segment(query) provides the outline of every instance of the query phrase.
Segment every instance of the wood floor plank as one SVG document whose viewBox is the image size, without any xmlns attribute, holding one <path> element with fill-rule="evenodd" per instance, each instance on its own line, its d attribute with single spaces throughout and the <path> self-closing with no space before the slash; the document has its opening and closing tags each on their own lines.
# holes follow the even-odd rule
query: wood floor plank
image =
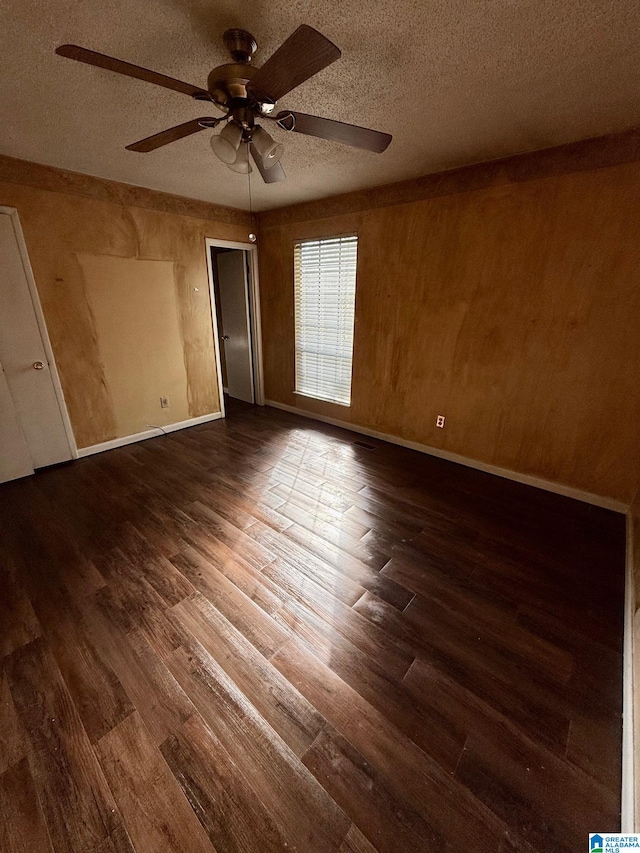
<svg viewBox="0 0 640 853">
<path fill-rule="evenodd" d="M 242 494 L 255 500 L 261 501 L 265 495 L 269 493 L 272 485 L 267 475 L 250 469 L 246 470 L 241 462 L 232 466 L 221 464 L 217 465 L 207 483 L 208 489 L 217 481 L 221 481 L 232 489 L 240 490 Z"/>
<path fill-rule="evenodd" d="M 134 846 L 128 833 L 123 825 L 119 825 L 108 837 L 91 853 L 136 853 Z"/>
<path fill-rule="evenodd" d="M 437 625 L 446 620 L 456 619 L 458 623 L 456 634 L 459 642 L 470 644 L 476 635 L 484 645 L 483 652 L 487 661 L 500 659 L 500 668 L 504 669 L 510 664 L 514 664 L 520 672 L 525 672 L 536 680 L 557 685 L 566 685 L 573 674 L 574 664 L 573 656 L 563 649 L 537 636 L 512 620 L 505 619 L 499 608 L 484 607 L 476 603 L 468 604 L 464 594 L 460 594 L 457 607 L 455 599 L 447 594 L 437 594 L 427 597 L 416 595 L 403 613 L 403 621 L 422 626 L 426 621 Z"/>
<path fill-rule="evenodd" d="M 417 849 L 432 851 L 447 849 L 445 838 L 434 830 L 421 815 L 401 800 L 395 792 L 387 785 L 383 774 L 367 763 L 354 747 L 334 730 L 327 729 L 321 733 L 303 757 L 304 763 L 322 783 L 336 801 L 375 846 L 389 853 L 404 853 L 408 850 Z"/>
<path fill-rule="evenodd" d="M 244 530 L 257 520 L 281 532 L 292 524 L 291 520 L 280 513 L 276 507 L 272 507 L 260 497 L 248 500 L 238 492 L 237 484 L 232 485 L 216 475 L 210 487 L 200 492 L 199 501 L 210 508 L 215 510 L 226 520 Z M 278 500 L 276 504 L 281 504 L 282 500 Z"/>
<path fill-rule="evenodd" d="M 144 541 L 148 549 L 159 556 L 170 557 L 175 553 L 177 548 L 177 537 L 173 530 L 169 527 L 151 510 L 141 512 L 141 508 L 135 493 L 129 497 L 130 503 L 136 508 L 131 510 L 129 517 L 131 521 L 131 532 L 135 532 Z M 124 550 L 129 550 L 123 543 L 120 538 L 120 547 Z M 134 545 L 134 551 L 132 555 L 135 559 L 136 549 Z M 127 530 L 127 538 L 131 538 L 131 534 Z M 144 529 L 144 535 L 140 530 Z"/>
<path fill-rule="evenodd" d="M 393 544 L 398 543 L 402 544 L 409 541 L 423 530 L 425 522 L 423 518 L 418 520 L 405 518 L 394 520 L 378 515 L 370 508 L 366 509 L 358 504 L 348 505 L 344 513 L 346 517 L 370 529 L 362 538 L 373 543 L 379 543 L 379 547 L 383 550 Z"/>
<path fill-rule="evenodd" d="M 287 849 L 289 842 L 271 815 L 270 810 L 255 794 L 251 782 L 200 717 L 195 715 L 162 744 L 162 753 L 215 849 L 227 853 L 244 853 L 249 850 L 264 853 L 278 853 Z"/>
<path fill-rule="evenodd" d="M 571 808 L 575 839 L 590 821 L 602 826 L 616 825 L 619 821 L 618 804 L 596 779 L 576 768 L 530 737 L 525 737 L 516 725 L 434 668 L 417 660 L 405 679 L 405 684 L 430 707 L 436 707 L 457 720 L 470 734 L 456 774 L 471 774 L 476 771 L 469 769 L 475 759 L 469 755 L 476 740 L 482 743 L 483 755 L 506 755 L 505 762 L 513 767 L 513 788 L 504 789 L 502 804 L 495 807 L 498 814 L 517 813 L 520 808 L 520 822 L 559 827 L 558 819 L 524 817 L 520 804 L 525 802 L 530 809 L 535 798 L 528 789 L 531 784 L 547 792 L 540 801 L 548 809 L 555 800 L 565 801 L 570 796 L 575 798 Z M 557 839 L 550 830 L 538 837 L 532 831 L 528 839 L 536 849 L 554 849 L 570 831 L 566 827 L 559 830 Z M 517 834 L 523 835 L 520 823 L 515 822 L 509 827 Z M 502 768 L 500 763 L 496 763 L 495 768 Z"/>
<path fill-rule="evenodd" d="M 156 592 L 143 576 L 127 575 L 120 576 L 117 583 L 111 583 L 98 591 L 95 595 L 94 600 L 108 619 L 122 631 L 128 633 L 137 630 L 141 631 L 150 644 L 161 657 L 176 649 L 184 641 L 184 636 L 175 622 L 166 603 Z"/>
<path fill-rule="evenodd" d="M 94 742 L 132 712 L 134 707 L 107 659 L 105 646 L 97 641 L 79 609 L 64 590 L 50 586 L 45 594 L 34 599 L 34 606 L 42 622 L 46 625 L 45 636 L 59 667 L 90 740 Z"/>
<path fill-rule="evenodd" d="M 353 604 L 353 609 L 365 618 L 398 639 L 410 643 L 412 634 L 411 628 L 403 624 L 402 620 L 398 618 L 398 613 L 396 608 L 369 591 L 365 591 L 359 600 Z M 392 626 L 391 631 L 388 630 L 388 626 Z"/>
<path fill-rule="evenodd" d="M 78 499 L 77 495 L 69 506 L 69 512 L 65 515 L 57 501 L 31 483 L 24 497 L 28 499 L 28 506 L 23 506 L 18 518 L 14 518 L 12 526 L 20 539 L 20 544 L 16 552 L 17 559 L 21 561 L 19 568 L 20 581 L 32 599 L 45 594 L 48 588 L 64 587 L 75 602 L 103 586 L 105 581 L 87 555 L 90 549 L 85 546 L 94 537 L 104 533 L 104 523 L 93 518 L 89 521 L 85 519 L 80 509 L 81 522 L 76 517 Z M 86 523 L 89 529 L 84 536 L 78 536 L 78 526 L 82 531 Z M 59 473 L 67 475 L 62 468 Z M 99 539 L 103 546 L 106 540 Z"/>
<path fill-rule="evenodd" d="M 420 531 L 425 528 L 425 511 L 423 507 L 417 506 L 409 500 L 403 500 L 389 494 L 388 490 L 368 485 L 358 491 L 354 503 L 366 511 L 379 515 L 384 520 L 397 524 L 404 525 L 413 523 L 419 526 Z"/>
<path fill-rule="evenodd" d="M 271 614 L 279 609 L 283 602 L 278 590 L 260 570 L 251 565 L 224 543 L 211 536 L 201 527 L 185 536 L 185 540 L 193 549 L 197 551 L 267 613 Z"/>
<path fill-rule="evenodd" d="M 114 801 L 70 695 L 51 653 L 41 638 L 16 651 L 4 660 L 12 696 L 29 744 L 30 765 L 37 793 L 56 852 L 92 849 L 105 839 L 119 824 Z"/>
<path fill-rule="evenodd" d="M 232 488 L 227 489 L 214 478 L 211 485 L 200 489 L 197 500 L 192 507 L 193 516 L 201 523 L 210 524 L 210 519 L 207 515 L 206 510 L 215 514 L 215 523 L 220 524 L 219 519 L 239 531 L 244 531 L 255 522 L 260 511 L 258 502 L 254 499 L 252 506 L 254 513 L 249 512 L 242 508 L 234 497 L 237 493 Z M 223 540 L 229 544 L 230 529 L 222 525 L 219 529 L 223 534 Z M 280 520 L 287 526 L 285 518 Z"/>
<path fill-rule="evenodd" d="M 308 552 L 314 554 L 320 559 L 337 569 L 365 588 L 371 591 L 401 610 L 408 604 L 412 597 L 412 593 L 389 577 L 378 571 L 386 561 L 374 568 L 364 563 L 347 552 L 297 524 L 292 524 L 285 532 L 285 536 L 298 544 Z"/>
<path fill-rule="evenodd" d="M 622 755 L 621 730 L 615 737 L 603 722 L 604 709 L 622 715 L 622 656 L 608 647 L 575 631 L 535 608 L 525 607 L 518 612 L 518 622 L 543 638 L 564 647 L 572 656 L 574 663 L 574 672 L 566 690 L 571 709 L 571 724 L 566 758 L 609 788 L 615 788 L 621 776 L 621 761 Z M 594 690 L 601 697 L 598 703 L 593 703 Z"/>
<path fill-rule="evenodd" d="M 413 647 L 417 655 L 448 673 L 469 690 L 516 720 L 524 731 L 534 732 L 560 754 L 564 754 L 569 732 L 570 720 L 563 694 L 546 690 L 521 677 L 521 668 L 511 657 L 511 651 L 505 647 L 503 655 L 498 655 L 495 648 L 483 641 L 483 637 L 459 621 L 455 613 L 440 613 L 438 619 L 433 605 L 428 615 L 413 603 L 400 615 L 390 610 L 384 613 L 384 626 L 387 631 Z"/>
<path fill-rule="evenodd" d="M 541 852 L 536 850 L 519 836 L 517 834 L 507 831 L 504 836 L 500 845 L 498 853 L 539 853 Z"/>
<path fill-rule="evenodd" d="M 342 648 L 347 648 L 341 641 L 341 637 L 369 659 L 382 671 L 399 680 L 404 676 L 415 657 L 415 653 L 408 645 L 386 634 L 355 611 L 338 601 L 310 604 L 301 597 L 297 600 L 289 601 L 279 612 L 275 619 L 295 629 L 302 628 L 301 634 L 310 639 L 314 647 L 320 646 L 331 651 L 340 643 Z"/>
<path fill-rule="evenodd" d="M 339 853 L 379 853 L 355 825 L 352 825 L 340 849 Z"/>
<path fill-rule="evenodd" d="M 14 705 L 4 667 L 0 666 L 0 774 L 20 761 L 26 755 L 26 743 L 24 734 Z"/>
<path fill-rule="evenodd" d="M 105 574 L 107 578 L 112 577 L 114 572 L 141 574 L 168 606 L 172 606 L 192 594 L 193 589 L 186 579 L 174 569 L 165 556 L 132 524 L 125 522 L 119 529 L 117 534 L 118 548 Z M 171 556 L 179 551 L 179 539 L 172 539 L 171 547 L 167 549 Z M 148 528 L 145 524 L 145 533 Z"/>
<path fill-rule="evenodd" d="M 288 563 L 298 571 L 308 576 L 316 583 L 322 586 L 334 596 L 348 604 L 354 603 L 366 588 L 336 567 L 331 565 L 305 549 L 285 536 L 280 536 L 265 526 L 256 523 L 248 530 L 248 534 L 266 547 L 284 563 Z"/>
<path fill-rule="evenodd" d="M 14 567 L 7 562 L 0 569 L 0 578 L 2 593 L 0 600 L 0 659 L 15 649 L 27 644 L 42 634 L 42 629 L 24 588 L 18 581 Z"/>
<path fill-rule="evenodd" d="M 195 708 L 173 677 L 164 662 L 148 642 L 143 634 L 135 629 L 126 636 L 99 613 L 94 614 L 94 629 L 100 641 L 106 657 L 131 701 L 132 705 L 138 712 L 154 744 L 159 745 L 195 712 Z"/>
<path fill-rule="evenodd" d="M 305 527 L 311 523 L 315 531 L 315 525 L 321 525 L 322 529 L 328 528 L 345 534 L 355 540 L 361 539 L 370 529 L 368 525 L 352 520 L 344 513 L 322 504 L 310 497 L 292 490 L 288 491 L 286 500 L 278 494 L 276 489 L 271 489 L 265 499 L 269 501 L 269 505 L 287 518 Z"/>
<path fill-rule="evenodd" d="M 303 485 L 307 488 L 316 489 L 323 488 L 326 484 L 326 478 L 322 475 L 315 474 L 307 470 L 305 466 L 301 466 L 295 462 L 286 459 L 286 452 L 278 458 L 275 465 L 271 469 L 268 475 L 271 482 L 281 484 L 297 486 Z"/>
<path fill-rule="evenodd" d="M 358 489 L 362 487 L 367 476 L 354 461 L 343 456 L 337 457 L 333 455 L 328 458 L 325 451 L 326 443 L 300 448 L 289 448 L 281 457 L 282 463 L 298 469 L 302 469 L 307 473 L 319 478 L 323 481 L 339 478 L 349 480 L 351 488 Z"/>
<path fill-rule="evenodd" d="M 516 564 L 505 561 L 499 561 L 489 570 L 486 565 L 478 566 L 474 572 L 474 579 L 485 586 L 488 591 L 503 596 L 511 594 L 515 585 L 519 592 L 519 599 L 522 606 L 538 607 L 551 614 L 559 622 L 563 622 L 590 640 L 596 639 L 601 644 L 607 646 L 614 651 L 619 651 L 619 638 L 622 628 L 622 614 L 618 607 L 606 606 L 611 615 L 611 621 L 606 626 L 598 622 L 597 617 L 599 596 L 589 595 L 580 607 L 576 608 L 575 591 L 582 581 L 569 582 L 565 579 L 560 582 L 556 576 L 546 577 L 541 573 L 533 573 L 524 559 Z"/>
<path fill-rule="evenodd" d="M 118 806 L 125 820 L 128 831 L 138 853 L 173 853 L 184 850 L 193 853 L 210 853 L 214 850 L 182 790 L 160 753 L 152 742 L 138 714 L 134 712 L 100 740 L 96 745 L 96 751 Z"/>
<path fill-rule="evenodd" d="M 557 760 L 541 764 L 534 752 L 524 742 L 489 739 L 477 734 L 471 734 L 456 772 L 456 777 L 501 818 L 509 825 L 513 832 L 539 851 L 555 850 L 567 853 L 580 849 L 583 845 L 590 826 L 595 823 L 613 832 L 620 831 L 619 801 L 609 796 L 602 788 L 565 771 Z"/>
<path fill-rule="evenodd" d="M 54 853 L 54 849 L 48 832 L 27 759 L 23 759 L 0 775 L 0 850 L 10 853 Z"/>
<path fill-rule="evenodd" d="M 188 578 L 196 589 L 215 605 L 218 610 L 243 634 L 246 639 L 262 653 L 268 657 L 287 640 L 288 636 L 267 613 L 226 576 L 187 543 L 183 542 L 180 553 L 171 558 L 174 566 Z"/>
<path fill-rule="evenodd" d="M 577 712 L 571 721 L 565 759 L 572 765 L 582 770 L 609 790 L 615 790 L 622 775 L 622 732 L 618 738 L 613 738 L 603 725 L 602 717 L 596 707 L 584 712 Z M 617 740 L 616 747 L 612 748 L 613 739 Z"/>
<path fill-rule="evenodd" d="M 353 504 L 355 499 L 354 493 L 339 488 L 329 483 L 323 483 L 318 486 L 292 476 L 281 476 L 273 475 L 268 481 L 271 486 L 271 492 L 287 500 L 294 494 L 304 495 L 316 501 L 320 504 L 341 512 L 346 512 Z"/>
<path fill-rule="evenodd" d="M 243 635 L 218 611 L 206 600 L 196 596 L 176 606 L 174 610 L 184 625 L 228 675 L 251 703 L 295 754 L 302 755 L 324 726 L 325 720 Z"/>
<path fill-rule="evenodd" d="M 317 572 L 314 566 L 310 566 L 307 572 L 302 571 L 297 564 L 277 556 L 262 572 L 264 576 L 272 580 L 282 592 L 283 603 L 292 598 L 308 603 L 329 606 L 339 602 L 348 606 L 359 600 L 365 592 L 364 588 L 340 578 L 337 584 L 331 581 L 334 576 L 332 570 Z"/>
<path fill-rule="evenodd" d="M 190 643 L 187 649 L 179 649 L 171 656 L 170 665 L 174 674 L 194 703 L 202 717 L 236 763 L 243 768 L 257 797 L 267 807 L 291 848 L 316 853 L 327 853 L 338 850 L 348 830 L 350 822 L 344 813 L 251 704 L 221 668 L 199 643 Z"/>
<path fill-rule="evenodd" d="M 434 736 L 428 739 L 432 754 L 422 749 L 393 723 L 384 712 L 377 709 L 327 667 L 307 653 L 295 643 L 290 642 L 274 655 L 272 662 L 326 718 L 333 728 L 358 750 L 366 761 L 386 775 L 387 782 L 394 787 L 396 794 L 412 806 L 456 850 L 489 848 L 490 843 L 497 845 L 505 829 L 503 823 L 489 814 L 489 810 L 453 779 L 452 772 L 460 758 L 466 736 L 461 730 L 457 739 L 443 726 L 433 728 Z"/>
<path fill-rule="evenodd" d="M 325 664 L 347 684 L 429 754 L 436 756 L 443 766 L 452 769 L 456 763 L 465 738 L 456 721 L 440 714 L 437 709 L 426 709 L 412 697 L 401 681 L 385 670 L 371 657 L 362 652 L 348 640 L 339 635 L 322 633 L 305 618 L 284 607 L 276 617 L 289 627 L 296 637 L 317 660 Z"/>
<path fill-rule="evenodd" d="M 273 559 L 273 555 L 259 544 L 243 530 L 226 520 L 222 516 L 200 502 L 196 501 L 188 507 L 188 514 L 202 525 L 210 538 L 214 538 L 225 545 L 252 567 L 259 571 Z"/>
<path fill-rule="evenodd" d="M 476 564 L 468 555 L 461 561 L 457 555 L 446 558 L 436 554 L 431 548 L 416 549 L 416 538 L 409 543 L 405 543 L 404 550 L 400 553 L 396 551 L 383 568 L 381 572 L 423 599 L 434 599 L 445 606 L 453 606 L 472 616 L 491 617 L 496 623 L 515 622 L 519 608 L 517 602 L 513 597 L 505 599 L 484 589 L 481 584 L 474 583 L 473 576 Z M 463 568 L 459 573 L 455 568 Z"/>
<path fill-rule="evenodd" d="M 148 512 L 152 513 L 172 535 L 174 541 L 182 538 L 183 534 L 193 528 L 194 522 L 181 508 L 179 504 L 155 492 L 150 484 L 137 482 L 132 496 L 145 510 L 142 519 L 138 522 L 142 530 L 146 530 L 145 520 Z"/>
</svg>

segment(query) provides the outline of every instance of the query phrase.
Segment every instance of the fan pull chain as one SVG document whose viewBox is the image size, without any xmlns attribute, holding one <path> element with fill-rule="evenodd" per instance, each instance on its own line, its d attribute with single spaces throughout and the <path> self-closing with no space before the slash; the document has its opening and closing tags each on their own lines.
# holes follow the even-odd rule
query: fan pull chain
<svg viewBox="0 0 640 853">
<path fill-rule="evenodd" d="M 248 180 L 249 209 L 251 224 L 253 221 L 252 205 L 251 182 L 251 169 L 247 174 Z M 248 236 L 250 242 L 255 243 L 257 240 L 257 236 L 254 232 L 250 232 Z M 251 145 L 248 142 L 247 145 Z"/>
</svg>

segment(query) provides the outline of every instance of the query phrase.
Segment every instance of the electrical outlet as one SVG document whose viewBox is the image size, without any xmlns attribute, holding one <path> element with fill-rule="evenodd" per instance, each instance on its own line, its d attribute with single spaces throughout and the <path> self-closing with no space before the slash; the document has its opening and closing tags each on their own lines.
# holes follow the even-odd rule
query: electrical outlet
<svg viewBox="0 0 640 853">
<path fill-rule="evenodd" d="M 169 406 L 169 398 L 167 397 L 160 397 L 160 404 L 161 408 L 168 408 Z"/>
<path fill-rule="evenodd" d="M 436 427 L 440 428 L 444 428 L 445 427 L 445 423 L 446 417 L 443 415 L 438 415 L 436 419 Z"/>
</svg>

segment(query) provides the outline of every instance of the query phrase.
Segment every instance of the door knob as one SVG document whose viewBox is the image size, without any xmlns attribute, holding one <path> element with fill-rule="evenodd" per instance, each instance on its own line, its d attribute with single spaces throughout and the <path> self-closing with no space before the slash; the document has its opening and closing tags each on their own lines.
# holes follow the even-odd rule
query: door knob
<svg viewBox="0 0 640 853">
<path fill-rule="evenodd" d="M 229 336 L 227 335 L 223 335 L 222 338 L 223 341 L 227 341 L 229 340 Z"/>
<path fill-rule="evenodd" d="M 44 363 L 41 361 L 37 361 L 33 363 L 33 368 L 37 370 L 41 370 L 44 369 Z"/>
</svg>

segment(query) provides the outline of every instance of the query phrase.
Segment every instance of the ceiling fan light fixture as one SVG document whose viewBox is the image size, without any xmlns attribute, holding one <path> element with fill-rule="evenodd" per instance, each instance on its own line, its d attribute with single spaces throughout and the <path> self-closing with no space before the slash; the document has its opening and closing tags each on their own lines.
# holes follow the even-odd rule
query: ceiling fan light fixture
<svg viewBox="0 0 640 853">
<path fill-rule="evenodd" d="M 337 142 L 377 153 L 385 151 L 392 139 L 390 134 L 304 113 L 286 111 L 271 115 L 280 99 L 340 58 L 341 52 L 332 42 L 311 26 L 302 23 L 258 69 L 250 64 L 257 47 L 254 37 L 245 30 L 236 27 L 226 31 L 223 38 L 232 60 L 210 71 L 206 89 L 122 60 L 73 44 L 60 45 L 55 49 L 57 55 L 82 63 L 150 83 L 217 106 L 223 114 L 221 118 L 209 117 L 196 118 L 159 132 L 126 146 L 127 150 L 145 154 L 190 136 L 202 130 L 225 123 L 221 133 L 209 141 L 216 156 L 234 171 L 250 175 L 249 144 L 251 157 L 264 182 L 270 184 L 283 181 L 286 177 L 280 161 L 285 148 L 255 123 L 256 119 L 272 119 L 284 130 Z"/>
<path fill-rule="evenodd" d="M 275 141 L 262 127 L 256 126 L 253 131 L 251 140 L 262 160 L 266 169 L 279 162 L 284 152 L 284 145 Z"/>
<path fill-rule="evenodd" d="M 228 167 L 234 171 L 243 174 L 251 174 L 252 169 L 249 158 L 249 144 L 245 142 L 239 146 L 236 158 L 233 163 L 227 163 Z"/>
<path fill-rule="evenodd" d="M 214 135 L 211 140 L 211 147 L 214 153 L 220 160 L 228 165 L 233 164 L 236 160 L 243 134 L 242 128 L 234 122 L 230 120 L 225 126 L 219 135 Z"/>
</svg>

